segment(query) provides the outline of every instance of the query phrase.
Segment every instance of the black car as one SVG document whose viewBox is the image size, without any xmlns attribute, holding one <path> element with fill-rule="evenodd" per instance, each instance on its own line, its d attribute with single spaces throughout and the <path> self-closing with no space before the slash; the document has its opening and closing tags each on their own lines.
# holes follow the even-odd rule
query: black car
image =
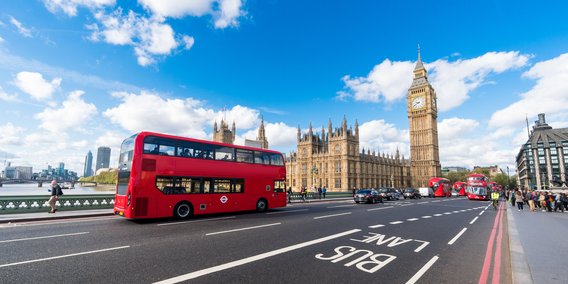
<svg viewBox="0 0 568 284">
<path fill-rule="evenodd" d="M 383 199 L 392 200 L 398 199 L 398 194 L 394 188 L 381 188 L 379 191 L 379 193 L 382 197 Z"/>
<path fill-rule="evenodd" d="M 405 199 L 408 198 L 414 199 L 418 199 L 421 198 L 421 195 L 419 191 L 415 189 L 411 188 L 408 188 L 404 190 L 403 195 Z"/>
<path fill-rule="evenodd" d="M 373 204 L 377 202 L 378 202 L 382 203 L 383 201 L 381 196 L 376 190 L 372 189 L 361 189 L 357 191 L 356 192 L 353 197 L 355 202 L 358 203 L 369 203 Z"/>
</svg>

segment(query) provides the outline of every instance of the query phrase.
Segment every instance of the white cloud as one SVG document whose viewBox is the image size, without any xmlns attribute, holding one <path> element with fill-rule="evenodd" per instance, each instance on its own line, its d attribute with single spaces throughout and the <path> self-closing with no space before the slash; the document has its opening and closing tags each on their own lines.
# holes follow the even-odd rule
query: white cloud
<svg viewBox="0 0 568 284">
<path fill-rule="evenodd" d="M 43 0 L 44 4 L 48 10 L 52 13 L 56 13 L 60 10 L 69 16 L 77 16 L 77 9 L 79 6 L 83 6 L 89 9 L 97 9 L 102 8 L 106 6 L 114 6 L 116 1 L 114 0 Z"/>
<path fill-rule="evenodd" d="M 15 94 L 11 95 L 5 92 L 1 86 L 0 87 L 0 100 L 9 101 L 17 101 L 17 95 Z"/>
<path fill-rule="evenodd" d="M 278 150 L 284 152 L 286 152 L 296 148 L 297 144 L 297 128 L 289 126 L 283 122 L 273 123 L 265 123 L 265 134 L 267 138 L 269 144 L 269 148 Z M 256 128 L 249 131 L 242 135 L 243 138 L 249 139 L 256 140 L 258 133 L 258 125 Z"/>
<path fill-rule="evenodd" d="M 438 99 L 438 109 L 443 112 L 459 106 L 467 100 L 470 92 L 487 82 L 487 77 L 491 74 L 497 74 L 526 65 L 530 56 L 512 52 L 489 52 L 481 56 L 471 59 L 448 62 L 445 58 L 426 65 L 429 74 L 429 79 L 436 91 Z M 379 102 L 384 101 L 388 103 L 404 98 L 412 81 L 412 71 L 416 63 L 407 61 L 400 62 L 387 60 L 375 66 L 371 72 L 365 77 L 352 77 L 348 74 L 341 79 L 345 82 L 344 90 L 338 92 L 338 99 L 344 99 L 350 96 L 359 101 Z"/>
<path fill-rule="evenodd" d="M 192 48 L 194 44 L 195 41 L 193 37 L 185 35 L 182 38 L 182 39 L 184 43 L 184 49 L 188 50 Z"/>
<path fill-rule="evenodd" d="M 495 128 L 514 128 L 525 124 L 526 115 L 530 119 L 535 117 L 540 113 L 546 113 L 547 118 L 565 113 L 568 109 L 568 52 L 555 58 L 537 63 L 531 68 L 523 74 L 524 78 L 536 80 L 536 84 L 527 92 L 520 94 L 520 99 L 508 106 L 493 113 L 489 122 L 489 126 Z"/>
<path fill-rule="evenodd" d="M 451 118 L 445 119 L 438 123 L 438 135 L 440 141 L 445 140 L 450 140 L 459 139 L 460 137 L 464 137 L 470 133 L 475 131 L 480 124 L 476 120 L 457 118 Z"/>
<path fill-rule="evenodd" d="M 215 27 L 221 29 L 232 26 L 233 27 L 238 26 L 238 22 L 237 19 L 245 13 L 241 10 L 242 4 L 241 0 L 219 0 L 219 11 L 214 13 L 215 19 Z"/>
<path fill-rule="evenodd" d="M 407 129 L 398 129 L 394 124 L 388 123 L 384 120 L 374 120 L 366 122 L 359 126 L 360 136 L 360 144 L 361 150 L 365 149 L 366 153 L 370 148 L 371 152 L 376 151 L 380 153 L 390 154 L 394 155 L 397 149 L 399 150 L 400 154 L 408 158 L 410 154 L 409 137 L 409 133 Z"/>
<path fill-rule="evenodd" d="M 33 98 L 39 101 L 50 99 L 54 91 L 59 88 L 62 80 L 61 78 L 54 78 L 50 83 L 44 79 L 42 74 L 35 72 L 29 72 L 25 71 L 23 72 L 19 72 L 13 82 L 19 89 L 28 94 Z"/>
<path fill-rule="evenodd" d="M 211 0 L 191 0 L 193 1 L 177 0 L 164 1 L 160 0 L 138 0 L 145 8 L 149 10 L 154 14 L 160 17 L 182 18 L 186 16 L 197 16 L 197 17 L 212 13 L 213 9 L 212 4 L 217 1 Z"/>
<path fill-rule="evenodd" d="M 40 127 L 54 133 L 63 133 L 69 130 L 76 130 L 76 128 L 80 128 L 93 116 L 97 113 L 96 105 L 87 103 L 80 97 L 85 93 L 82 91 L 74 91 L 69 94 L 67 99 L 62 103 L 62 107 L 58 109 L 48 108 L 34 116 L 37 119 L 41 121 Z"/>
<path fill-rule="evenodd" d="M 5 145 L 7 144 L 16 145 L 20 144 L 22 139 L 20 136 L 25 129 L 20 127 L 15 126 L 11 123 L 6 123 L 8 124 L 0 125 L 0 133 L 2 133 L 2 135 L 0 135 L 0 145 Z"/>
<path fill-rule="evenodd" d="M 23 24 L 13 17 L 11 16 L 9 16 L 10 20 L 10 23 L 15 26 L 19 33 L 25 37 L 29 38 L 33 37 L 32 36 L 31 30 L 25 27 L 24 26 Z"/>
</svg>

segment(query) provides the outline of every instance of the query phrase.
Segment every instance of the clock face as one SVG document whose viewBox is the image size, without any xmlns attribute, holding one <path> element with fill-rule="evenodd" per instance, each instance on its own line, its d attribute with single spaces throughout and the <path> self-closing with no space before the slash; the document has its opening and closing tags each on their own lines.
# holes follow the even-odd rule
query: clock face
<svg viewBox="0 0 568 284">
<path fill-rule="evenodd" d="M 411 105 L 412 109 L 419 109 L 425 106 L 425 98 L 422 96 L 421 96 L 413 99 Z"/>
</svg>

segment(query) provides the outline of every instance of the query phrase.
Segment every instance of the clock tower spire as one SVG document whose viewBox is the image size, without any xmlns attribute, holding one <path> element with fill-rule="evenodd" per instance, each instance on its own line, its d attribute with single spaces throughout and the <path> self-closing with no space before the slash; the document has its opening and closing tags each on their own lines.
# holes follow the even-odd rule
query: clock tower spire
<svg viewBox="0 0 568 284">
<path fill-rule="evenodd" d="M 414 76 L 413 81 L 408 91 L 407 102 L 409 122 L 410 126 L 410 173 L 413 187 L 428 187 L 428 178 L 441 176 L 441 168 L 439 158 L 439 153 L 437 125 L 437 99 L 435 91 L 429 82 L 427 76 L 427 72 L 422 61 L 420 51 L 420 46 L 418 46 L 418 58 L 413 72 Z"/>
</svg>

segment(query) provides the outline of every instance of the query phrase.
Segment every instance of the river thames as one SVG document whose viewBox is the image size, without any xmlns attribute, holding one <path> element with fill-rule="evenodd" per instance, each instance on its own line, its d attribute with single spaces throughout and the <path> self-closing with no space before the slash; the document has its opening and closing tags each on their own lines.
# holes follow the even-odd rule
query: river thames
<svg viewBox="0 0 568 284">
<path fill-rule="evenodd" d="M 37 183 L 29 184 L 4 184 L 0 189 L 0 196 L 10 196 L 33 195 L 51 195 L 51 187 L 49 183 L 44 183 L 43 187 L 38 187 Z M 110 194 L 114 193 L 115 189 L 115 185 L 99 185 L 95 187 L 83 187 L 76 183 L 75 188 L 69 189 L 63 189 L 63 193 L 66 194 L 80 195 L 82 194 L 86 195 L 93 194 Z"/>
</svg>

